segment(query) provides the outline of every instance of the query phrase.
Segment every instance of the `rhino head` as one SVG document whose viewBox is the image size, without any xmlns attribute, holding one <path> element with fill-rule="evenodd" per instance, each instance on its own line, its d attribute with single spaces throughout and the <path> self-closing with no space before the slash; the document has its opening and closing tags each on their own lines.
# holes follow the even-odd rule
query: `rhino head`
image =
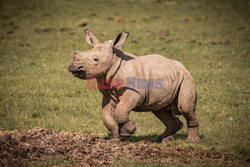
<svg viewBox="0 0 250 167">
<path fill-rule="evenodd" d="M 103 43 L 100 43 L 94 35 L 87 29 L 85 29 L 85 32 L 86 42 L 93 47 L 92 49 L 85 52 L 76 51 L 73 55 L 72 61 L 68 67 L 68 71 L 72 73 L 75 77 L 82 79 L 94 78 L 98 78 L 104 76 L 108 71 L 114 63 L 116 60 L 116 56 L 113 52 L 114 48 L 119 49 L 121 49 L 121 45 L 125 42 L 129 34 L 125 32 L 123 32 L 119 33 L 117 37 L 112 40 L 107 41 Z"/>
</svg>

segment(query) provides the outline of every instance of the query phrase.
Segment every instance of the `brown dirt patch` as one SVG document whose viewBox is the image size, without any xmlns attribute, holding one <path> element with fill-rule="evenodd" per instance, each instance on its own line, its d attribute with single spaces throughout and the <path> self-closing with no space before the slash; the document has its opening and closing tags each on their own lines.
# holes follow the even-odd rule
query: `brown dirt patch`
<svg viewBox="0 0 250 167">
<path fill-rule="evenodd" d="M 229 163 L 233 162 L 235 160 L 235 156 L 227 151 L 223 153 L 211 148 L 196 149 L 192 147 L 169 146 L 163 146 L 159 147 L 153 146 L 149 141 L 143 141 L 132 143 L 112 141 L 113 140 L 107 140 L 101 137 L 94 137 L 88 134 L 71 132 L 59 132 L 49 129 L 45 130 L 37 127 L 30 130 L 25 130 L 21 132 L 11 131 L 0 129 L 0 166 L 25 166 L 25 164 L 36 161 L 47 161 L 55 158 L 63 160 L 73 160 L 74 164 L 71 166 L 107 166 L 111 163 L 113 159 L 135 159 L 147 161 L 168 162 L 181 162 L 188 164 L 194 161 L 200 161 L 202 164 L 210 161 L 225 161 Z"/>
<path fill-rule="evenodd" d="M 41 28 L 36 28 L 35 27 L 34 32 L 39 33 L 48 33 L 53 31 L 55 30 L 51 28 L 47 28 L 39 29 Z"/>
<path fill-rule="evenodd" d="M 8 29 L 6 33 L 9 34 L 13 34 L 14 33 L 17 28 L 18 30 L 18 26 L 12 26 L 12 27 Z"/>
<path fill-rule="evenodd" d="M 87 26 L 88 23 L 87 22 L 83 22 L 78 25 L 79 27 L 83 27 Z"/>
</svg>

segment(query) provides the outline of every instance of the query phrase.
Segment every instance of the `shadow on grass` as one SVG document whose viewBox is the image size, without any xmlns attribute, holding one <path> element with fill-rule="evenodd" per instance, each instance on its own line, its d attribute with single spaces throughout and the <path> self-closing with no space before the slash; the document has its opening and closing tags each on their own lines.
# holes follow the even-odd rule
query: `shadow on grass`
<svg viewBox="0 0 250 167">
<path fill-rule="evenodd" d="M 132 136 L 126 141 L 133 142 L 138 142 L 139 141 L 146 140 L 153 143 L 155 138 L 159 135 L 155 134 L 152 134 L 154 135 L 150 135 L 138 136 Z"/>
<path fill-rule="evenodd" d="M 154 134 L 152 135 L 136 136 L 132 136 L 126 141 L 131 142 L 138 142 L 144 140 L 146 140 L 152 143 L 154 143 L 154 139 L 158 137 L 160 135 L 158 134 Z M 174 137 L 175 140 L 181 140 L 185 141 L 188 136 L 187 134 L 175 134 Z M 204 137 L 204 135 L 200 135 L 201 141 Z"/>
<path fill-rule="evenodd" d="M 137 136 L 132 136 L 126 141 L 132 142 L 136 142 L 144 140 L 146 140 L 153 143 L 155 138 L 156 138 L 160 135 L 156 134 L 153 134 L 153 135 Z M 180 140 L 185 140 L 187 137 L 187 135 L 185 134 L 175 134 L 174 136 L 175 140 L 182 139 Z"/>
</svg>

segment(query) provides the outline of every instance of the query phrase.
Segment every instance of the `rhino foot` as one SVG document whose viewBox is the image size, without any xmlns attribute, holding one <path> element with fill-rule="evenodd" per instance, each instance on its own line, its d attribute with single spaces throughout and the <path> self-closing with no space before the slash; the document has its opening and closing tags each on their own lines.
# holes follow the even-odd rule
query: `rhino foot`
<svg viewBox="0 0 250 167">
<path fill-rule="evenodd" d="M 198 134 L 199 127 L 198 126 L 196 127 L 189 127 L 188 130 L 188 139 L 187 137 L 186 142 L 191 143 L 200 143 L 201 141 L 201 140 Z"/>
<path fill-rule="evenodd" d="M 136 127 L 134 123 L 134 122 L 129 120 L 129 121 L 122 125 L 119 125 L 120 129 L 119 127 L 119 132 L 121 140 L 125 140 L 129 138 L 133 133 L 134 135 L 136 131 Z"/>
<path fill-rule="evenodd" d="M 196 143 L 200 143 L 201 141 L 201 139 L 199 138 L 187 138 L 186 141 L 188 143 L 195 144 Z"/>
<path fill-rule="evenodd" d="M 175 140 L 173 139 L 175 138 L 171 135 L 172 136 L 169 136 L 163 139 L 160 138 L 162 137 L 158 137 L 153 141 L 156 143 L 163 143 L 171 141 Z"/>
</svg>

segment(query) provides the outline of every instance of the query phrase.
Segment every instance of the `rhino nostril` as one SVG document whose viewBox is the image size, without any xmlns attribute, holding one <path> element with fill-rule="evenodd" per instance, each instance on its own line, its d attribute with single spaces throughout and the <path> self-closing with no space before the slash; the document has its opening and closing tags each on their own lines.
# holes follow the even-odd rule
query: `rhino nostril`
<svg viewBox="0 0 250 167">
<path fill-rule="evenodd" d="M 83 66 L 80 66 L 76 69 L 80 70 L 79 69 L 83 68 Z"/>
</svg>

